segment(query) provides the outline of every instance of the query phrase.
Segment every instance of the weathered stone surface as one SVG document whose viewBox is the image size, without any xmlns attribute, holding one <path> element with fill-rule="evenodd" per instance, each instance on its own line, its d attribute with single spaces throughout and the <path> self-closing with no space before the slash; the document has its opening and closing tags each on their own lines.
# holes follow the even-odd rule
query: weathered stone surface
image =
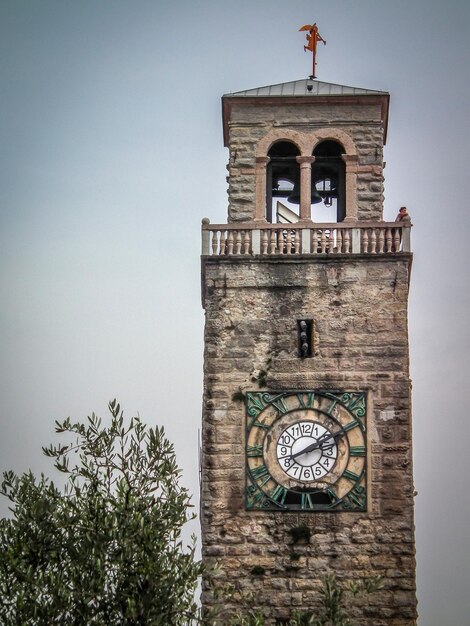
<svg viewBox="0 0 470 626">
<path fill-rule="evenodd" d="M 314 607 L 318 602 L 321 576 L 333 570 L 341 580 L 357 580 L 383 575 L 383 589 L 364 600 L 351 599 L 351 620 L 360 626 L 410 626 L 416 623 L 412 463 L 410 433 L 410 391 L 406 318 L 410 256 L 402 255 L 332 259 L 221 258 L 206 258 L 203 270 L 205 298 L 205 377 L 203 422 L 202 493 L 203 556 L 207 563 L 219 564 L 218 584 L 228 583 L 244 593 L 254 593 L 253 606 L 262 606 L 271 625 L 297 607 Z M 260 387 L 269 389 L 366 388 L 370 390 L 368 511 L 363 513 L 265 513 L 244 510 L 244 473 L 245 417 L 240 392 Z M 316 356 L 301 360 L 297 354 L 297 320 L 307 316 L 315 321 Z M 310 526 L 312 533 L 309 543 L 294 545 L 288 529 L 301 524 Z M 210 589 L 202 595 L 208 604 L 212 603 Z M 240 608 L 234 599 L 232 609 Z"/>
<path fill-rule="evenodd" d="M 383 134 L 381 105 L 376 103 L 368 103 L 343 105 L 319 104 L 315 106 L 310 105 L 245 106 L 235 105 L 232 109 L 229 141 L 230 161 L 228 166 L 229 174 L 229 221 L 251 221 L 255 214 L 256 192 L 256 161 L 258 144 L 274 129 L 299 132 L 307 138 L 316 131 L 335 128 L 339 129 L 350 137 L 355 146 L 358 158 L 357 167 L 357 217 L 361 220 L 382 220 L 383 192 Z"/>
<path fill-rule="evenodd" d="M 283 256 L 279 257 L 220 256 L 203 258 L 203 298 L 206 314 L 201 501 L 204 561 L 219 566 L 214 575 L 219 586 L 232 585 L 236 594 L 224 604 L 227 611 L 235 612 L 245 606 L 242 594 L 251 594 L 250 608 L 262 608 L 269 626 L 288 619 L 294 609 L 318 606 L 322 575 L 334 572 L 341 581 L 361 581 L 381 574 L 384 588 L 366 599 L 352 598 L 349 609 L 351 621 L 359 626 L 413 626 L 416 622 L 410 381 L 408 357 L 407 306 L 411 254 L 354 254 L 348 257 Z M 245 511 L 245 417 L 243 395 L 247 390 L 284 390 L 321 389 L 368 390 L 367 512 L 326 513 Z M 270 99 L 232 102 L 228 128 L 229 162 L 228 166 L 229 222 L 249 222 L 264 219 L 267 153 L 274 141 L 293 140 L 306 164 L 318 142 L 329 138 L 339 142 L 345 150 L 346 220 L 378 222 L 383 216 L 383 172 L 384 100 L 376 98 Z M 313 319 L 313 358 L 299 359 L 297 319 Z M 310 541 L 295 543 L 288 530 L 303 524 L 311 529 Z M 209 606 L 216 603 L 212 589 L 203 584 L 203 602 Z M 311 219 L 318 221 L 313 206 Z"/>
</svg>

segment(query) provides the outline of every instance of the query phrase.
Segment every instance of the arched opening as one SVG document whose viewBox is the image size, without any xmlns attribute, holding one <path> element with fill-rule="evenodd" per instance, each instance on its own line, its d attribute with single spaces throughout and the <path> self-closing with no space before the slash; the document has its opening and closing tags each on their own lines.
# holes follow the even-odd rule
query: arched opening
<svg viewBox="0 0 470 626">
<path fill-rule="evenodd" d="M 341 156 L 345 151 L 341 144 L 332 140 L 326 140 L 318 143 L 313 152 L 315 160 L 312 166 L 312 204 L 315 204 L 314 221 L 319 222 L 342 222 L 346 216 L 345 187 L 345 164 Z"/>
<path fill-rule="evenodd" d="M 288 141 L 278 141 L 272 145 L 268 153 L 269 160 L 267 168 L 266 215 L 267 221 L 273 223 L 293 223 L 299 221 L 300 189 L 300 170 L 296 157 L 301 155 L 299 149 L 292 143 Z"/>
</svg>

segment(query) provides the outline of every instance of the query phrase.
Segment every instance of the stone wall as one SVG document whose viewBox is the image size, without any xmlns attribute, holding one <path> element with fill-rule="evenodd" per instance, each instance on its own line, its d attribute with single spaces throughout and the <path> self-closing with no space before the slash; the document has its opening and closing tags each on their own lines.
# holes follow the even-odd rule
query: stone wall
<svg viewBox="0 0 470 626">
<path fill-rule="evenodd" d="M 311 145 L 304 155 L 311 155 L 316 141 L 316 132 L 335 128 L 347 134 L 353 142 L 358 156 L 357 189 L 357 217 L 361 220 L 381 220 L 383 201 L 383 129 L 380 104 L 346 104 L 342 105 L 312 104 L 250 106 L 246 105 L 233 105 L 229 130 L 229 209 L 229 221 L 251 221 L 255 214 L 256 190 L 256 156 L 267 156 L 258 152 L 258 143 L 275 129 L 282 135 L 283 130 L 301 132 L 303 141 Z M 346 202 L 351 202 L 351 198 L 346 198 Z"/>
<path fill-rule="evenodd" d="M 300 257 L 277 259 L 232 257 L 203 260 L 203 293 L 206 314 L 203 419 L 202 495 L 203 557 L 208 565 L 219 563 L 218 586 L 229 583 L 242 593 L 254 593 L 252 606 L 262 607 L 272 624 L 289 616 L 293 609 L 313 608 L 319 601 L 320 578 L 326 573 L 336 573 L 339 579 L 357 581 L 381 574 L 384 588 L 366 599 L 351 600 L 350 615 L 355 626 L 402 626 L 415 624 L 416 613 L 410 401 L 410 384 L 408 366 L 407 307 L 410 255 L 402 254 L 385 257 L 323 258 Z M 369 389 L 368 435 L 370 442 L 368 465 L 368 512 L 296 513 L 246 511 L 244 507 L 244 443 L 245 412 L 239 391 L 258 390 L 260 370 L 268 373 L 262 389 Z M 315 357 L 302 360 L 297 355 L 297 319 L 306 317 L 315 319 Z M 310 542 L 294 544 L 288 530 L 303 523 L 313 531 Z M 207 606 L 214 604 L 210 588 L 206 588 L 202 597 Z M 234 601 L 225 608 L 236 610 L 242 607 Z"/>
</svg>

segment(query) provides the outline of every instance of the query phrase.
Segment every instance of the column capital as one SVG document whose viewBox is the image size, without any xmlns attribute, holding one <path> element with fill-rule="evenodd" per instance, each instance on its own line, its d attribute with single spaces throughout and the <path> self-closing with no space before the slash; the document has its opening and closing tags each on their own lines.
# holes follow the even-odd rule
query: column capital
<svg viewBox="0 0 470 626">
<path fill-rule="evenodd" d="M 358 168 L 358 155 L 352 154 L 342 154 L 341 157 L 345 164 L 346 171 L 346 175 L 351 174 L 357 174 Z"/>
<path fill-rule="evenodd" d="M 346 163 L 358 163 L 358 155 L 356 154 L 342 154 L 341 156 L 342 160 Z"/>
<path fill-rule="evenodd" d="M 299 162 L 300 166 L 304 165 L 308 165 L 313 164 L 316 158 L 315 156 L 298 156 L 297 155 L 296 160 L 298 164 Z"/>
<path fill-rule="evenodd" d="M 270 159 L 270 157 L 268 156 L 257 156 L 255 159 L 256 164 L 265 165 L 266 165 L 269 163 Z"/>
</svg>

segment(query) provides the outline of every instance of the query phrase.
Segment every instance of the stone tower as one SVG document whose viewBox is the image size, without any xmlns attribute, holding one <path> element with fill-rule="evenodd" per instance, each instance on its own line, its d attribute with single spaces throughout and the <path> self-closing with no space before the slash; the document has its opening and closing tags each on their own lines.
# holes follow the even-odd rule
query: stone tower
<svg viewBox="0 0 470 626">
<path fill-rule="evenodd" d="M 208 565 L 216 565 L 215 586 L 229 585 L 234 593 L 223 601 L 226 611 L 243 611 L 246 605 L 263 611 L 267 624 L 285 624 L 293 611 L 317 608 L 322 576 L 333 572 L 341 585 L 382 576 L 382 589 L 365 598 L 348 598 L 348 611 L 353 624 L 373 626 L 411 625 L 416 623 L 411 416 L 407 308 L 411 264 L 410 221 L 383 222 L 383 148 L 387 132 L 389 94 L 306 79 L 226 95 L 222 97 L 224 138 L 229 151 L 229 203 L 227 224 L 212 224 L 204 218 L 202 228 L 202 298 L 205 311 L 205 343 L 201 503 L 203 558 Z M 213 588 L 206 585 L 202 601 L 207 608 L 214 604 Z"/>
</svg>

